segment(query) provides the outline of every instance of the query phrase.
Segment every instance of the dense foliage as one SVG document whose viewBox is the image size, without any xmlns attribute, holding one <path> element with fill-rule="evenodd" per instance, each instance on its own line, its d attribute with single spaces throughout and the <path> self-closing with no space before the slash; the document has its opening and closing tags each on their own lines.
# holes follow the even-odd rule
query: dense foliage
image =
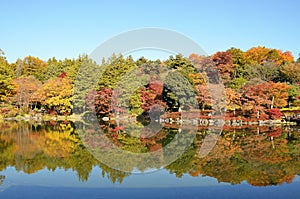
<svg viewBox="0 0 300 199">
<path fill-rule="evenodd" d="M 213 87 L 219 79 L 212 79 L 219 76 L 225 86 L 226 100 L 226 105 L 223 109 L 237 113 L 246 117 L 256 118 L 260 116 L 271 116 L 269 109 L 293 108 L 300 105 L 300 93 L 299 89 L 300 77 L 300 63 L 295 61 L 291 53 L 269 48 L 258 46 L 245 51 L 236 48 L 232 48 L 224 52 L 219 52 L 207 57 L 193 54 L 188 57 L 180 55 L 172 56 L 168 59 L 163 61 L 159 60 L 154 61 L 148 60 L 143 57 L 135 61 L 131 56 L 127 57 L 112 55 L 110 59 L 104 60 L 100 67 L 85 55 L 80 56 L 76 59 L 58 60 L 54 57 L 45 62 L 36 57 L 26 56 L 23 60 L 19 59 L 14 63 L 8 63 L 2 50 L 0 56 L 0 117 L 9 117 L 17 115 L 43 113 L 66 115 L 72 114 L 74 102 L 77 107 L 83 107 L 83 112 L 96 110 L 97 115 L 111 115 L 117 113 L 124 113 L 132 115 L 142 115 L 152 110 L 153 106 L 158 104 L 161 110 L 172 111 L 184 111 L 198 109 L 211 110 L 215 101 L 214 91 L 218 88 Z M 95 67 L 101 68 L 100 74 L 95 73 Z M 90 79 L 98 81 L 94 84 Z"/>
</svg>

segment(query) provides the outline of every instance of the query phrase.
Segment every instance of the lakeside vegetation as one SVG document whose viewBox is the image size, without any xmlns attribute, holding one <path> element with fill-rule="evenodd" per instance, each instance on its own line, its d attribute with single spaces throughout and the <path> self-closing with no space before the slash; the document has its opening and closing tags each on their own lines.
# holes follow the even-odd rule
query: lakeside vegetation
<svg viewBox="0 0 300 199">
<path fill-rule="evenodd" d="M 265 120 L 280 118 L 282 114 L 280 110 L 292 110 L 297 111 L 300 105 L 300 59 L 296 60 L 290 52 L 258 46 L 245 51 L 236 48 L 232 48 L 224 52 L 219 52 L 207 57 L 193 54 L 188 57 L 180 55 L 172 56 L 168 59 L 151 61 L 143 57 L 135 61 L 131 56 L 127 57 L 112 55 L 111 58 L 102 62 L 103 71 L 96 88 L 87 93 L 76 107 L 81 107 L 85 110 L 94 109 L 98 116 L 111 116 L 115 111 L 111 105 L 116 104 L 115 99 L 120 99 L 117 103 L 121 104 L 119 112 L 124 112 L 124 108 L 129 111 L 129 115 L 138 116 L 148 113 L 156 103 L 158 115 L 164 111 L 173 112 L 197 109 L 204 111 L 212 110 L 215 100 L 212 93 L 212 89 L 207 86 L 210 82 L 211 74 L 218 71 L 225 87 L 224 94 L 226 103 L 222 106 L 229 116 L 240 116 L 244 118 Z M 84 64 L 93 67 L 100 67 L 86 55 L 82 55 L 75 59 L 58 60 L 54 57 L 44 61 L 36 57 L 28 56 L 13 63 L 8 63 L 3 52 L 1 50 L 0 61 L 0 118 L 14 117 L 18 115 L 35 115 L 39 114 L 60 115 L 71 115 L 74 104 L 74 85 L 77 79 L 79 70 Z M 127 74 L 127 79 L 138 77 L 146 77 L 143 81 L 148 83 L 137 87 L 135 84 L 129 85 L 124 78 Z M 126 89 L 132 90 L 131 96 L 121 97 L 115 92 L 125 80 Z M 161 76 L 164 70 L 171 70 L 163 80 Z M 92 71 L 87 71 L 86 78 L 90 77 Z"/>
</svg>

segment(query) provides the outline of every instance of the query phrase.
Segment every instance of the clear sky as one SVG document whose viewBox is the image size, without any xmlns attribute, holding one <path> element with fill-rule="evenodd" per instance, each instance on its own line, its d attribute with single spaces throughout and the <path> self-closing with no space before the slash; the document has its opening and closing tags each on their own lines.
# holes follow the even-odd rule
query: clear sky
<svg viewBox="0 0 300 199">
<path fill-rule="evenodd" d="M 296 0 L 202 0 L 195 1 L 187 0 L 110 0 L 103 1 L 53 0 L 46 1 L 19 0 L 0 0 L 0 17 L 1 21 L 0 38 L 0 48 L 4 51 L 9 62 L 13 62 L 17 59 L 29 55 L 33 55 L 45 60 L 54 56 L 61 59 L 66 57 L 73 58 L 82 53 L 90 53 L 101 43 L 115 35 L 129 30 L 146 27 L 156 27 L 174 30 L 187 36 L 195 41 L 209 54 L 227 49 L 234 46 L 246 50 L 251 47 L 259 45 L 278 49 L 291 51 L 297 59 L 300 52 L 300 43 L 299 39 L 300 33 L 300 16 L 299 12 L 300 2 Z"/>
</svg>

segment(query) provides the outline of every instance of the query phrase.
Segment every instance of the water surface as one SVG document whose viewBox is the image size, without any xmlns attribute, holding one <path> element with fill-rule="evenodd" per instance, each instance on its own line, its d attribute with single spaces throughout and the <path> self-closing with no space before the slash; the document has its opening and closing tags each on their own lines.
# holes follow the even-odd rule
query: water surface
<svg viewBox="0 0 300 199">
<path fill-rule="evenodd" d="M 97 148 L 97 139 L 91 139 L 97 135 L 84 125 L 77 125 L 67 122 L 62 123 L 54 122 L 42 124 L 34 124 L 19 122 L 1 122 L 0 145 L 0 198 L 134 198 L 224 198 L 263 198 L 272 196 L 272 198 L 299 198 L 300 149 L 299 129 L 295 127 L 286 127 L 282 126 L 272 127 L 247 126 L 241 127 L 225 127 L 222 132 L 217 138 L 217 143 L 206 157 L 200 157 L 199 152 L 205 138 L 209 133 L 208 128 L 198 128 L 192 142 L 184 153 L 175 161 L 163 168 L 157 168 L 147 164 L 133 162 L 129 159 L 124 160 L 133 172 L 129 173 L 112 168 L 100 161 L 99 154 L 94 153 L 93 149 Z M 180 130 L 175 126 L 164 128 L 153 137 L 142 137 L 137 140 L 137 136 L 127 136 L 113 124 L 107 124 L 105 136 L 113 143 L 122 148 L 137 153 L 155 151 L 165 146 L 180 133 L 189 133 L 189 131 Z M 179 138 L 178 143 L 186 144 Z M 112 162 L 115 157 L 111 157 Z"/>
</svg>

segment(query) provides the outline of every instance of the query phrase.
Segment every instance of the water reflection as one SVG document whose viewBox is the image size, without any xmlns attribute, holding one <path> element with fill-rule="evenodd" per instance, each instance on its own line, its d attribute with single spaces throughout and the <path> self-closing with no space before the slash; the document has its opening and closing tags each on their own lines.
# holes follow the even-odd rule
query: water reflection
<svg viewBox="0 0 300 199">
<path fill-rule="evenodd" d="M 225 127 L 214 148 L 204 157 L 199 156 L 200 149 L 208 132 L 206 128 L 197 129 L 197 133 L 194 140 L 177 160 L 163 169 L 171 174 L 175 174 L 177 178 L 187 175 L 194 177 L 210 176 L 221 182 L 227 182 L 233 184 L 239 184 L 245 181 L 253 186 L 261 186 L 278 185 L 284 183 L 291 183 L 295 177 L 300 174 L 300 140 L 297 128 L 281 127 L 259 127 L 244 126 L 242 127 Z M 92 146 L 96 149 L 104 146 L 98 146 L 95 131 L 86 132 L 83 124 L 81 129 L 74 130 L 74 124 L 67 122 L 61 123 L 34 124 L 8 121 L 0 123 L 0 172 L 12 167 L 27 174 L 32 174 L 44 169 L 55 171 L 59 169 L 76 171 L 79 181 L 88 181 L 93 168 L 100 168 L 102 178 L 108 179 L 114 183 L 121 183 L 132 174 L 110 168 L 95 158 L 85 146 Z M 106 139 L 125 150 L 140 153 L 159 150 L 168 144 L 179 133 L 188 135 L 189 130 L 180 130 L 175 125 L 164 128 L 154 136 L 140 137 L 122 134 L 122 129 L 116 129 L 115 124 L 108 124 L 104 126 L 106 130 Z M 139 165 L 137 169 L 135 160 L 124 159 L 129 170 L 138 169 L 142 171 L 156 167 L 156 161 L 152 159 Z M 0 187 L 5 179 L 5 171 L 0 177 Z M 176 141 L 185 145 L 184 137 Z M 107 157 L 108 159 L 110 154 L 101 154 Z M 85 137 L 80 136 L 84 131 Z M 170 154 L 163 154 L 163 158 Z"/>
</svg>

